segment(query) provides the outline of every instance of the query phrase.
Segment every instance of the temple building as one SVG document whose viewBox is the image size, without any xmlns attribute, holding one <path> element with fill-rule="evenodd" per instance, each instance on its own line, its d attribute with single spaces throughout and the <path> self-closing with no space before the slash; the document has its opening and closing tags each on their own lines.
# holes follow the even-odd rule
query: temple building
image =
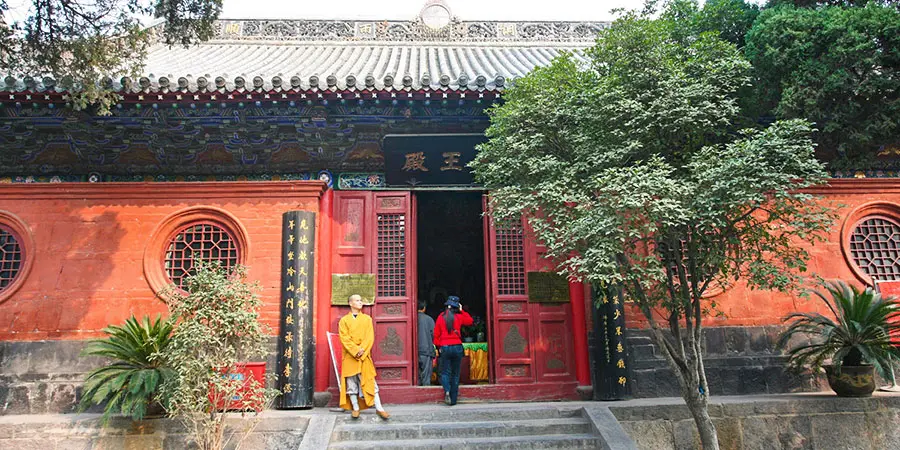
<svg viewBox="0 0 900 450">
<path fill-rule="evenodd" d="M 411 21 L 278 20 L 218 20 L 214 39 L 191 48 L 152 46 L 142 78 L 103 81 L 122 96 L 109 115 L 75 110 L 69 102 L 72 81 L 38 76 L 6 76 L 0 97 L 0 394 L 1 414 L 72 411 L 84 374 L 98 362 L 77 356 L 87 339 L 103 336 L 102 329 L 130 317 L 164 313 L 167 305 L 156 295 L 169 284 L 181 285 L 197 256 L 247 266 L 265 304 L 262 317 L 279 340 L 285 327 L 285 282 L 297 295 L 288 312 L 311 320 L 315 393 L 336 389 L 326 332 L 335 332 L 349 293 L 362 294 L 375 321 L 377 378 L 386 402 L 438 402 L 443 394 L 441 388 L 416 386 L 416 304 L 425 299 L 428 313 L 436 317 L 448 295 L 458 295 L 477 323 L 466 331 L 468 357 L 461 397 L 484 400 L 574 399 L 591 391 L 615 368 L 615 381 L 636 396 L 677 395 L 676 384 L 643 330 L 639 314 L 626 306 L 613 312 L 620 334 L 594 309 L 588 287 L 545 274 L 553 271 L 524 223 L 494 223 L 485 211 L 485 191 L 474 183 L 468 167 L 490 121 L 485 110 L 503 99 L 504 87 L 565 51 L 580 57 L 606 23 L 462 21 L 444 3 L 432 0 Z M 713 394 L 782 392 L 807 388 L 785 373 L 773 342 L 785 313 L 814 307 L 809 301 L 777 293 L 748 290 L 739 284 L 712 293 L 724 315 L 707 320 L 708 371 Z M 841 179 L 838 173 L 829 185 L 817 189 L 841 214 L 828 244 L 810 247 L 812 273 L 864 283 L 900 277 L 900 263 L 893 239 L 900 231 L 900 188 L 894 180 L 866 177 Z M 287 257 L 285 212 L 313 212 L 303 279 Z M 285 363 L 281 352 L 270 357 L 268 372 Z"/>
</svg>

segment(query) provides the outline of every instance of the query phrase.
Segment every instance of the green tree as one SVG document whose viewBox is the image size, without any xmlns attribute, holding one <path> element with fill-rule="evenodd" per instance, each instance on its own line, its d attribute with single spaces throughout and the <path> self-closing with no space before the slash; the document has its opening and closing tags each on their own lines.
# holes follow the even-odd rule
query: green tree
<svg viewBox="0 0 900 450">
<path fill-rule="evenodd" d="M 255 359 L 265 360 L 268 353 L 268 328 L 259 322 L 259 309 L 263 303 L 255 292 L 257 285 L 246 282 L 246 271 L 241 265 L 229 271 L 217 263 L 210 263 L 196 257 L 192 273 L 186 280 L 186 293 L 172 289 L 164 294 L 172 317 L 177 324 L 167 347 L 156 356 L 174 372 L 162 386 L 162 397 L 166 399 L 166 408 L 170 417 L 181 419 L 193 433 L 196 446 L 203 450 L 218 450 L 224 448 L 230 439 L 226 437 L 224 404 L 232 404 L 231 409 L 252 409 L 259 413 L 278 393 L 255 380 L 228 376 L 240 362 Z M 249 433 L 250 429 L 244 430 L 243 438 Z"/>
<path fill-rule="evenodd" d="M 156 40 L 161 40 L 167 44 L 188 46 L 210 38 L 214 32 L 213 23 L 221 11 L 222 0 L 31 0 L 27 16 L 22 22 L 11 21 L 9 7 L 5 0 L 0 0 L 0 68 L 9 73 L 38 77 L 49 76 L 61 81 L 61 87 L 76 92 L 72 99 L 77 109 L 97 104 L 103 113 L 119 98 L 108 90 L 112 77 L 136 76 L 142 68 L 148 46 Z M 148 28 L 141 23 L 149 18 L 164 19 L 163 25 Z"/>
<path fill-rule="evenodd" d="M 665 20 L 672 20 L 677 30 L 674 34 L 683 39 L 692 39 L 702 33 L 709 32 L 714 33 L 722 39 L 732 43 L 739 47 L 744 45 L 745 37 L 759 14 L 759 6 L 742 0 L 706 0 L 701 7 L 696 0 L 672 0 L 664 3 L 661 17 Z"/>
<path fill-rule="evenodd" d="M 597 289 L 616 288 L 634 302 L 651 325 L 652 336 L 678 381 L 683 397 L 697 425 L 704 449 L 718 449 L 717 435 L 707 409 L 710 394 L 703 363 L 702 326 L 704 315 L 715 306 L 703 298 L 710 286 L 743 280 L 751 287 L 789 291 L 799 286 L 808 256 L 797 240 L 821 241 L 834 216 L 801 189 L 822 182 L 826 174 L 814 156 L 809 124 L 798 120 L 779 122 L 763 130 L 733 130 L 733 120 L 740 115 L 735 93 L 748 83 L 750 66 L 735 46 L 707 32 L 687 42 L 674 36 L 679 26 L 668 19 L 655 20 L 628 13 L 601 33 L 595 46 L 586 52 L 590 65 L 582 65 L 567 55 L 521 79 L 505 93 L 506 102 L 491 109 L 488 138 L 472 165 L 477 179 L 491 191 L 493 214 L 500 220 L 525 215 L 562 272 L 593 284 Z"/>
<path fill-rule="evenodd" d="M 828 160 L 840 159 L 842 165 L 864 165 L 871 162 L 880 147 L 896 143 L 900 127 L 900 13 L 896 8 L 870 5 L 863 8 L 828 7 L 813 9 L 798 9 L 790 6 L 767 9 L 762 12 L 747 36 L 746 56 L 753 63 L 756 82 L 756 100 L 763 114 L 780 118 L 805 118 L 814 122 L 819 131 L 816 137 L 821 159 Z"/>
</svg>

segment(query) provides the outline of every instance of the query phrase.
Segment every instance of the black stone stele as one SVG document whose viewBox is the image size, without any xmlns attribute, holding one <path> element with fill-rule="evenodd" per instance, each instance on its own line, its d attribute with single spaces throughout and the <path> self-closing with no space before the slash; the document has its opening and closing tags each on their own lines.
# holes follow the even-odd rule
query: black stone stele
<svg viewBox="0 0 900 450">
<path fill-rule="evenodd" d="M 282 409 L 313 408 L 315 345 L 313 330 L 314 284 L 315 213 L 306 211 L 290 211 L 283 214 L 283 244 L 281 270 L 281 315 L 278 339 L 277 370 L 277 387 L 281 392 L 279 407 Z"/>
<path fill-rule="evenodd" d="M 626 332 L 624 310 L 624 296 L 621 290 L 613 285 L 602 286 L 594 285 L 592 289 L 593 332 L 595 339 L 597 352 L 594 356 L 594 400 L 620 400 L 629 397 L 631 393 L 631 377 L 626 339 Z"/>
</svg>

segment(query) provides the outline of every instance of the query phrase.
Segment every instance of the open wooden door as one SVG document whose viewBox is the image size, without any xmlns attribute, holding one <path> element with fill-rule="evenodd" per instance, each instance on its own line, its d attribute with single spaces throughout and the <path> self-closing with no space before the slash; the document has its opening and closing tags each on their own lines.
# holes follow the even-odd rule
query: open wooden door
<svg viewBox="0 0 900 450">
<path fill-rule="evenodd" d="M 486 213 L 485 218 L 486 254 L 489 285 L 488 292 L 491 321 L 491 350 L 494 379 L 495 383 L 570 382 L 575 380 L 574 353 L 574 342 L 571 328 L 567 325 L 572 319 L 571 303 L 530 303 L 528 299 L 527 273 L 553 270 L 544 257 L 547 249 L 538 242 L 528 230 L 524 219 L 509 223 L 497 223 Z M 487 212 L 487 195 L 483 205 Z"/>
<path fill-rule="evenodd" d="M 415 375 L 415 307 L 413 303 L 416 279 L 413 265 L 415 239 L 409 192 L 334 191 L 334 217 L 337 229 L 333 245 L 332 274 L 357 273 L 370 273 L 376 276 L 376 294 L 374 306 L 364 308 L 365 312 L 373 317 L 375 325 L 375 342 L 372 353 L 378 372 L 378 383 L 385 385 L 412 385 Z M 345 306 L 332 306 L 330 331 L 337 332 L 338 320 L 350 310 Z"/>
<path fill-rule="evenodd" d="M 372 313 L 375 324 L 376 341 L 372 352 L 378 373 L 378 383 L 385 385 L 413 385 L 415 378 L 415 341 L 416 309 L 414 303 L 416 288 L 416 281 L 414 260 L 415 254 L 415 231 L 410 192 L 396 192 L 374 193 L 373 204 L 374 243 L 373 262 L 377 283 L 376 300 Z"/>
<path fill-rule="evenodd" d="M 530 306 L 527 300 L 525 268 L 525 239 L 523 228 L 519 222 L 497 223 L 488 213 L 484 217 L 486 242 L 485 249 L 487 259 L 489 303 L 490 307 L 491 343 L 490 353 L 492 357 L 493 378 L 495 383 L 526 383 L 534 381 L 534 356 Z M 484 210 L 488 212 L 488 197 L 484 196 Z"/>
</svg>

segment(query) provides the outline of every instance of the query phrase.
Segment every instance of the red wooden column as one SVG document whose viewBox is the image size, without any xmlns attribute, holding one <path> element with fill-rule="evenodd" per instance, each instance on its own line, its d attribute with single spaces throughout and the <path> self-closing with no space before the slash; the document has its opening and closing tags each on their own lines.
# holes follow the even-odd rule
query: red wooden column
<svg viewBox="0 0 900 450">
<path fill-rule="evenodd" d="M 575 282 L 569 281 L 569 292 L 572 309 L 572 315 L 576 376 L 579 386 L 586 386 L 591 385 L 586 325 L 585 306 L 585 288 L 583 282 Z"/>
<path fill-rule="evenodd" d="M 329 384 L 329 375 L 331 371 L 330 354 L 326 334 L 331 322 L 331 299 L 332 251 L 333 189 L 327 189 L 321 198 L 319 218 L 317 263 L 316 274 L 316 311 L 315 332 L 316 340 L 315 375 L 314 392 L 321 392 L 327 391 Z"/>
</svg>

